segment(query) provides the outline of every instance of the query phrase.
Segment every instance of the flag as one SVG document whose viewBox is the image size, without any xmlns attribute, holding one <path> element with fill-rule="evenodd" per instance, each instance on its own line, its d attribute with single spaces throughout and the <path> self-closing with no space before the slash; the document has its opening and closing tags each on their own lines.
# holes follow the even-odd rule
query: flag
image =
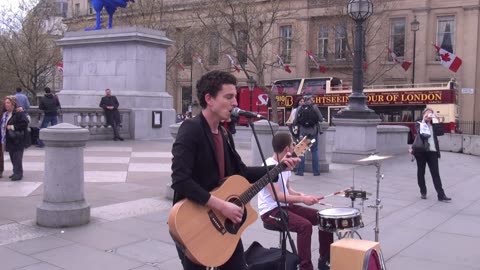
<svg viewBox="0 0 480 270">
<path fill-rule="evenodd" d="M 193 56 L 195 60 L 199 63 L 202 68 L 205 68 L 203 62 L 203 61 L 200 55 L 196 53 L 194 53 Z"/>
<path fill-rule="evenodd" d="M 181 63 L 177 62 L 176 63 L 177 68 L 181 69 L 183 71 L 186 69 L 184 67 Z"/>
<path fill-rule="evenodd" d="M 318 69 L 321 73 L 325 73 L 326 71 L 326 67 L 319 64 L 316 60 L 314 56 L 313 52 L 306 50 L 306 52 L 310 60 L 314 62 Z"/>
<path fill-rule="evenodd" d="M 277 54 L 276 56 L 277 56 L 279 66 L 284 69 L 287 73 L 291 73 L 291 70 L 287 64 L 284 64 L 284 63 L 281 57 Z"/>
<path fill-rule="evenodd" d="M 63 62 L 61 62 L 57 64 L 57 68 L 58 72 L 63 74 Z"/>
<path fill-rule="evenodd" d="M 445 67 L 449 69 L 454 72 L 457 72 L 462 63 L 462 60 L 458 57 L 442 48 L 438 47 L 437 45 L 433 45 L 437 50 L 440 56 L 441 64 Z"/>
<path fill-rule="evenodd" d="M 228 54 L 225 55 L 228 57 L 228 58 L 232 66 L 235 70 L 235 71 L 240 72 L 240 68 L 236 63 L 232 56 Z"/>
<path fill-rule="evenodd" d="M 408 70 L 412 63 L 399 58 L 397 56 L 391 49 L 387 47 L 387 49 L 390 55 L 395 63 L 399 63 L 406 72 Z"/>
</svg>

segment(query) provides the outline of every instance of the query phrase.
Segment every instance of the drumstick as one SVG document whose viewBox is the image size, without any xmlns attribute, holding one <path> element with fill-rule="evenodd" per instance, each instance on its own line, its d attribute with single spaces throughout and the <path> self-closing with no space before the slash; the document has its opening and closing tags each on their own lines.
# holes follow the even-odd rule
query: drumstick
<svg viewBox="0 0 480 270">
<path fill-rule="evenodd" d="M 326 203 L 318 202 L 318 204 L 326 206 L 333 207 L 333 205 L 331 204 Z"/>
<path fill-rule="evenodd" d="M 317 198 L 320 200 L 322 200 L 328 197 L 329 197 L 341 194 L 342 193 L 344 193 L 344 190 L 340 191 L 338 191 L 324 196 Z"/>
</svg>

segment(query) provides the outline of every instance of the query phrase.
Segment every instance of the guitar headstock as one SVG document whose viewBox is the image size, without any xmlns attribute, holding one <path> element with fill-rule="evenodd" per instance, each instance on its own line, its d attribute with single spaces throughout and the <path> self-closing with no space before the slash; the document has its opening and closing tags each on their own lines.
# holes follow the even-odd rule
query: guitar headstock
<svg viewBox="0 0 480 270">
<path fill-rule="evenodd" d="M 296 144 L 294 150 L 292 154 L 297 157 L 303 156 L 306 151 L 309 150 L 312 145 L 315 141 L 315 139 L 309 139 L 306 135 L 301 141 Z"/>
</svg>

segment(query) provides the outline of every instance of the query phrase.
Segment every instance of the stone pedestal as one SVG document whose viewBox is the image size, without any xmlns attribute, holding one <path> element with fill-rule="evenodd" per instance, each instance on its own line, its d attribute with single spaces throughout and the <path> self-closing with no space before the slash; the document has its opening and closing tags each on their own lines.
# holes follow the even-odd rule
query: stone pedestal
<svg viewBox="0 0 480 270">
<path fill-rule="evenodd" d="M 354 163 L 360 159 L 367 157 L 376 152 L 377 136 L 377 125 L 380 123 L 380 119 L 358 119 L 338 118 L 334 118 L 333 122 L 336 126 L 335 139 L 332 155 L 332 162 L 337 163 Z"/>
<path fill-rule="evenodd" d="M 267 120 L 262 120 L 254 122 L 254 127 L 258 137 L 262 151 L 266 160 L 269 157 L 273 154 L 272 141 L 273 135 Z M 251 155 L 252 161 L 251 166 L 261 166 L 263 162 L 255 139 L 252 132 L 251 139 Z M 278 131 L 279 127 L 278 124 L 271 122 L 273 130 L 274 135 Z"/>
<path fill-rule="evenodd" d="M 57 228 L 77 226 L 88 223 L 90 219 L 90 207 L 86 202 L 84 196 L 84 168 L 83 149 L 89 136 L 89 131 L 85 129 L 66 123 L 62 123 L 45 129 L 40 130 L 40 138 L 45 144 L 44 194 L 42 203 L 37 208 L 36 218 L 37 224 L 41 226 Z"/>
<path fill-rule="evenodd" d="M 62 107 L 98 108 L 100 100 L 106 88 L 111 89 L 113 95 L 117 96 L 120 104 L 120 108 L 132 110 L 131 125 L 134 139 L 153 139 L 170 137 L 168 126 L 174 123 L 176 114 L 173 108 L 173 97 L 166 92 L 166 49 L 173 44 L 173 41 L 167 38 L 164 32 L 140 27 L 118 27 L 118 28 L 90 31 L 68 32 L 57 43 L 63 49 L 63 90 L 58 93 Z M 153 127 L 152 111 L 162 111 L 162 127 Z"/>
</svg>

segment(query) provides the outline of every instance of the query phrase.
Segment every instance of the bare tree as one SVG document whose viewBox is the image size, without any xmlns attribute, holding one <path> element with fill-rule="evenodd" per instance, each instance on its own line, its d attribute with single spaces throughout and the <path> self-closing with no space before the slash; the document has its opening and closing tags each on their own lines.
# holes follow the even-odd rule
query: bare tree
<svg viewBox="0 0 480 270">
<path fill-rule="evenodd" d="M 39 2 L 31 0 L 21 0 L 18 9 L 4 11 L 1 17 L 0 26 L 4 31 L 0 38 L 0 53 L 5 60 L 0 67 L 0 72 L 6 75 L 25 89 L 35 104 L 37 93 L 50 83 L 54 78 L 56 67 L 61 60 L 61 55 L 60 50 L 55 44 L 55 39 L 59 37 L 63 32 L 61 18 L 56 17 L 55 6 L 49 1 L 43 0 Z"/>
<path fill-rule="evenodd" d="M 277 62 L 274 47 L 279 42 L 279 37 L 275 35 L 274 30 L 279 20 L 293 14 L 290 10 L 288 1 L 274 0 L 270 1 L 232 0 L 203 0 L 196 3 L 193 8 L 195 18 L 191 18 L 200 21 L 204 28 L 206 33 L 211 33 L 219 37 L 222 43 L 222 52 L 231 54 L 238 64 L 239 68 L 246 78 L 252 77 L 256 79 L 257 86 L 263 89 L 269 96 L 273 112 L 277 112 L 277 108 L 276 99 L 265 79 L 266 72 Z M 278 122 L 277 114 L 273 113 L 273 121 Z M 233 66 L 229 69 L 234 72 Z"/>
<path fill-rule="evenodd" d="M 327 17 L 320 18 L 322 25 L 327 26 L 331 37 L 336 41 L 328 44 L 328 56 L 327 66 L 342 63 L 345 68 L 336 68 L 336 71 L 341 74 L 350 75 L 353 67 L 353 60 L 355 25 L 354 21 L 347 15 L 347 5 L 350 0 L 309 0 L 309 4 L 313 7 L 320 5 L 328 8 Z M 372 0 L 374 8 L 374 14 L 368 20 L 364 22 L 365 42 L 364 46 L 365 52 L 364 68 L 368 71 L 365 74 L 365 84 L 372 84 L 379 79 L 383 77 L 385 73 L 395 67 L 393 66 L 385 66 L 387 59 L 387 48 L 389 36 L 389 27 L 385 11 L 393 7 L 395 3 L 390 0 Z M 346 43 L 337 42 L 335 39 L 343 39 Z M 338 60 L 338 58 L 343 58 L 343 62 Z"/>
</svg>

